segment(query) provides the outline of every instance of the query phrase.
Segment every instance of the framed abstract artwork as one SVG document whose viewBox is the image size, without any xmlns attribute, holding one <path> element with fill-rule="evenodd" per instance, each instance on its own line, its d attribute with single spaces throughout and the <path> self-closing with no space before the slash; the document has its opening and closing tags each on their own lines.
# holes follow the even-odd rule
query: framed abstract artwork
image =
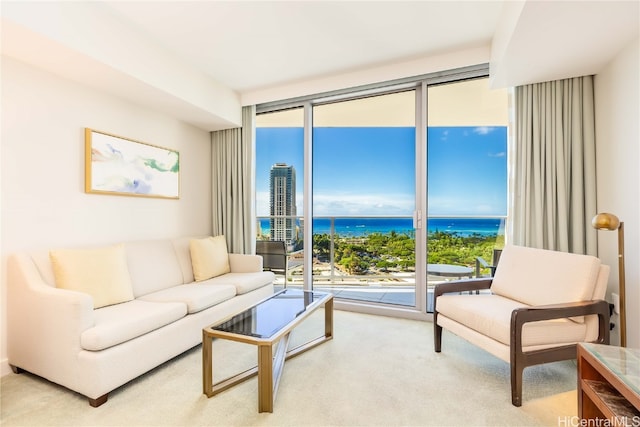
<svg viewBox="0 0 640 427">
<path fill-rule="evenodd" d="M 179 180 L 180 162 L 178 151 L 173 150 L 85 128 L 85 191 L 89 193 L 179 199 Z"/>
</svg>

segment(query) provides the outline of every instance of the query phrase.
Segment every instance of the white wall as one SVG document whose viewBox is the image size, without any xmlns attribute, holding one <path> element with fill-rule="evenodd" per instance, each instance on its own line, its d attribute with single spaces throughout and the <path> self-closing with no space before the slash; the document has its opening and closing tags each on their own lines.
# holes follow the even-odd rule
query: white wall
<svg viewBox="0 0 640 427">
<path fill-rule="evenodd" d="M 597 201 L 598 211 L 615 213 L 625 224 L 625 259 L 627 304 L 627 347 L 640 348 L 640 123 L 640 43 L 637 39 L 614 58 L 595 78 L 597 162 Z M 608 293 L 617 292 L 618 286 L 617 232 L 599 232 L 599 257 L 612 267 Z M 612 341 L 617 342 L 619 328 L 615 328 Z"/>
<path fill-rule="evenodd" d="M 211 234 L 210 133 L 171 118 L 3 56 L 2 63 L 1 204 L 2 296 L 0 310 L 2 341 L 0 360 L 3 374 L 7 373 L 6 330 L 6 254 L 27 249 L 63 247 L 141 239 Z M 84 193 L 84 127 L 90 128 L 180 151 L 181 166 L 180 179 L 180 200 L 110 196 Z"/>
</svg>

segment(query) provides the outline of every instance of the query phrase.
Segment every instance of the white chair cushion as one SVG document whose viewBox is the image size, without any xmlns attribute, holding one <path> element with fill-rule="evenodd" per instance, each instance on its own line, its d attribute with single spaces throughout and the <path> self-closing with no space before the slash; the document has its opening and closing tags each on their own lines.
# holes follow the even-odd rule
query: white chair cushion
<svg viewBox="0 0 640 427">
<path fill-rule="evenodd" d="M 155 303 L 137 300 L 110 306 L 94 310 L 95 326 L 82 333 L 80 338 L 82 348 L 86 350 L 97 351 L 105 349 L 138 337 L 169 324 L 184 317 L 187 313 L 186 305 L 182 303 Z"/>
<path fill-rule="evenodd" d="M 600 261 L 597 257 L 562 252 L 508 245 L 503 250 L 491 287 L 492 293 L 533 306 L 588 301 L 592 299 L 600 268 Z"/>
<path fill-rule="evenodd" d="M 177 286 L 146 295 L 139 298 L 144 301 L 155 302 L 181 302 L 187 305 L 187 309 L 189 314 L 195 313 L 222 302 L 232 298 L 236 295 L 236 288 L 231 285 L 208 285 L 201 282 Z"/>
<path fill-rule="evenodd" d="M 510 328 L 511 314 L 514 309 L 526 307 L 526 304 L 496 295 L 443 295 L 438 297 L 436 307 L 439 313 L 478 332 L 506 345 L 510 345 Z M 584 341 L 586 333 L 586 325 L 566 319 L 556 319 L 554 320 L 526 323 L 523 327 L 522 343 L 523 347 L 554 344 L 559 345 Z"/>
</svg>

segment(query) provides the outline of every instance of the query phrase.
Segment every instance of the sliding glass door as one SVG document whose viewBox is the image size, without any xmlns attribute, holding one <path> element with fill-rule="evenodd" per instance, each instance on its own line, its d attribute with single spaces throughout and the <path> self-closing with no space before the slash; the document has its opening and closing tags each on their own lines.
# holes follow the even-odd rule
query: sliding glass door
<svg viewBox="0 0 640 427">
<path fill-rule="evenodd" d="M 335 293 L 337 302 L 377 312 L 390 310 L 399 315 L 423 316 L 432 309 L 432 289 L 438 281 L 489 275 L 494 250 L 503 246 L 507 213 L 507 90 L 490 90 L 484 68 L 435 75 L 382 87 L 298 100 L 276 106 L 258 106 L 256 137 L 256 196 L 258 239 L 285 241 L 288 253 L 288 268 L 284 275 L 278 275 L 277 285 L 320 289 Z"/>
<path fill-rule="evenodd" d="M 313 110 L 312 152 L 313 156 L 313 251 L 314 255 L 313 280 L 315 289 L 326 289 L 342 299 L 409 306 L 415 306 L 415 235 L 412 218 L 415 207 L 415 140 L 415 90 L 401 92 L 315 106 Z"/>
<path fill-rule="evenodd" d="M 495 261 L 494 250 L 503 248 L 507 213 L 507 139 L 508 103 L 506 90 L 490 91 L 488 78 L 482 78 L 430 86 L 427 93 L 428 105 L 427 157 L 428 161 L 427 196 L 428 200 L 427 243 L 428 263 L 427 267 L 428 311 L 433 311 L 433 288 L 437 283 L 448 280 L 484 276 L 491 273 L 490 267 Z"/>
<path fill-rule="evenodd" d="M 276 275 L 275 286 L 280 289 L 286 285 L 301 286 L 304 271 L 303 258 L 305 243 L 303 239 L 304 216 L 303 205 L 304 164 L 303 107 L 256 116 L 256 212 L 257 218 L 256 227 L 257 231 L 256 240 L 284 242 L 286 257 L 284 264 L 274 256 L 264 258 L 267 262 L 266 268 L 272 269 Z M 273 267 L 267 263 L 272 258 L 276 261 Z"/>
</svg>

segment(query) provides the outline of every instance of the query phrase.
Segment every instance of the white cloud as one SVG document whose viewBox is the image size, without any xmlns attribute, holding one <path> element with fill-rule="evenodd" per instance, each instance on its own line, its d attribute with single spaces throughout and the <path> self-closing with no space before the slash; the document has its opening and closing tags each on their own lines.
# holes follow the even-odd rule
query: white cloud
<svg viewBox="0 0 640 427">
<path fill-rule="evenodd" d="M 483 126 L 475 127 L 473 131 L 477 134 L 482 135 L 490 134 L 489 133 L 495 130 L 495 128 L 493 127 Z"/>
<path fill-rule="evenodd" d="M 452 216 L 461 215 L 465 216 L 482 215 L 502 215 L 503 208 L 499 204 L 495 205 L 487 202 L 482 195 L 459 197 L 454 196 L 452 197 L 442 196 L 438 197 L 432 195 L 429 199 L 429 215 L 435 215 Z"/>
<path fill-rule="evenodd" d="M 314 194 L 313 200 L 314 208 L 314 216 L 359 216 L 378 215 L 385 216 L 398 215 L 411 216 L 415 208 L 415 201 L 413 195 L 401 194 L 347 194 L 349 193 L 337 194 L 333 193 L 331 194 Z"/>
<path fill-rule="evenodd" d="M 412 216 L 415 209 L 415 201 L 413 195 L 405 194 L 361 194 L 339 193 L 326 193 L 322 194 L 314 194 L 313 201 L 314 217 L 375 216 Z M 491 205 L 481 194 L 476 197 L 462 197 L 457 196 L 447 197 L 437 197 L 432 195 L 429 199 L 429 214 L 434 215 L 501 215 L 504 208 L 499 205 Z M 269 215 L 269 192 L 261 192 L 256 195 L 256 208 L 257 216 L 262 217 Z M 298 215 L 303 215 L 302 202 L 298 196 Z"/>
</svg>

